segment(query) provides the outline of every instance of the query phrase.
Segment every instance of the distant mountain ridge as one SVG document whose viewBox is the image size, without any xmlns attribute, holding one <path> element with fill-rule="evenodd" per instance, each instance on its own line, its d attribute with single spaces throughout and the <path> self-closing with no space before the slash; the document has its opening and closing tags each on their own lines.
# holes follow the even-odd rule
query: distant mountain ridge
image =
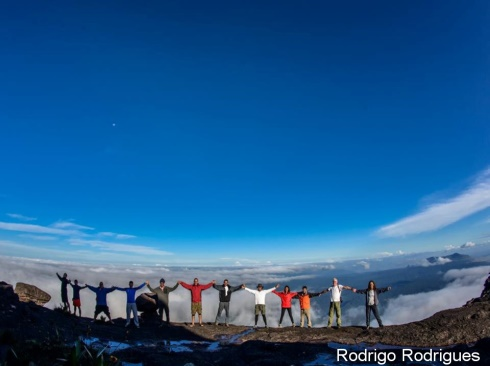
<svg viewBox="0 0 490 366">
<path fill-rule="evenodd" d="M 452 261 L 457 261 L 466 260 L 472 258 L 468 255 L 464 255 L 457 253 L 455 253 L 450 255 L 438 257 L 430 257 L 425 259 L 430 263 L 435 263 L 439 261 L 440 259 L 438 258 L 448 259 Z"/>
</svg>

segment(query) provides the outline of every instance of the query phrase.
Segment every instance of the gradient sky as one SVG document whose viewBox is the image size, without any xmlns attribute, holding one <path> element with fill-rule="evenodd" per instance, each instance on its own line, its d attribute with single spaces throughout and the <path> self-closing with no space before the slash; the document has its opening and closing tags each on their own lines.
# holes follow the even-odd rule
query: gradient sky
<svg viewBox="0 0 490 366">
<path fill-rule="evenodd" d="M 484 243 L 490 239 L 490 3 L 486 1 L 353 1 L 349 2 L 179 1 L 69 1 L 18 1 L 0 4 L 0 254 L 71 261 L 176 264 L 232 264 L 326 261 L 335 258 L 371 257 Z"/>
</svg>

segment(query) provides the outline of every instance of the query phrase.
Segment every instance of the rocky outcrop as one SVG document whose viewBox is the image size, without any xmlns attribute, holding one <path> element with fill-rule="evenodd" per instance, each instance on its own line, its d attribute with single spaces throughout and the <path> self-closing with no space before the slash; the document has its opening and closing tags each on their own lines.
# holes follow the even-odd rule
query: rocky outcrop
<svg viewBox="0 0 490 366">
<path fill-rule="evenodd" d="M 484 288 L 482 292 L 480 297 L 469 300 L 464 306 L 465 307 L 469 306 L 472 304 L 479 302 L 490 302 L 490 275 L 486 280 L 484 284 Z"/>
<path fill-rule="evenodd" d="M 27 302 L 31 301 L 38 305 L 43 306 L 50 301 L 51 297 L 50 295 L 37 287 L 33 285 L 27 284 L 20 282 L 16 284 L 15 292 L 18 296 L 20 301 Z"/>
<path fill-rule="evenodd" d="M 157 296 L 156 294 L 148 293 L 143 293 L 136 298 L 136 303 L 138 311 L 142 312 L 146 314 L 150 314 L 156 312 L 157 310 Z"/>
</svg>

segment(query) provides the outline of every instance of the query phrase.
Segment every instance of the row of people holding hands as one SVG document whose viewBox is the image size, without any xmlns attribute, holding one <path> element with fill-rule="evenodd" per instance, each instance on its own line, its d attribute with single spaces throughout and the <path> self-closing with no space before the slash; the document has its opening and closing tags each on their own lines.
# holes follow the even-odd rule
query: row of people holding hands
<svg viewBox="0 0 490 366">
<path fill-rule="evenodd" d="M 151 287 L 148 280 L 134 288 L 134 282 L 129 280 L 129 287 L 122 288 L 118 287 L 105 288 L 102 281 L 98 287 L 88 285 L 80 286 L 76 279 L 73 285 L 65 273 L 62 278 L 57 272 L 58 277 L 62 283 L 61 288 L 62 301 L 65 308 L 70 312 L 70 305 L 68 301 L 67 290 L 68 283 L 73 289 L 73 297 L 74 315 L 78 309 L 81 317 L 80 290 L 87 288 L 96 293 L 96 306 L 94 314 L 94 322 L 100 313 L 106 314 L 112 324 L 112 321 L 107 303 L 107 294 L 115 290 L 125 291 L 127 295 L 126 315 L 126 326 L 130 325 L 132 312 L 135 326 L 139 329 L 139 322 L 136 301 L 136 291 L 146 286 L 157 298 L 157 308 L 161 325 L 170 324 L 169 294 L 180 285 L 191 292 L 191 327 L 195 327 L 195 315 L 198 314 L 198 324 L 203 327 L 202 314 L 202 292 L 212 287 L 219 291 L 219 306 L 214 325 L 218 325 L 223 312 L 225 310 L 224 325 L 228 326 L 230 303 L 232 293 L 242 289 L 254 295 L 255 301 L 254 311 L 255 315 L 254 328 L 257 327 L 259 316 L 262 316 L 265 327 L 268 327 L 267 323 L 265 299 L 267 294 L 272 293 L 280 297 L 281 301 L 281 313 L 279 323 L 280 328 L 286 311 L 294 328 L 295 324 L 292 314 L 291 307 L 292 299 L 299 299 L 300 309 L 300 327 L 307 326 L 312 328 L 310 299 L 331 292 L 328 327 L 332 326 L 335 313 L 338 329 L 342 323 L 341 316 L 342 290 L 349 290 L 366 296 L 366 328 L 370 328 L 370 317 L 371 311 L 377 320 L 379 326 L 383 327 L 378 310 L 378 295 L 391 289 L 391 287 L 377 289 L 374 281 L 369 281 L 368 286 L 365 290 L 358 290 L 349 286 L 339 284 L 337 279 L 333 278 L 332 285 L 320 292 L 309 292 L 307 286 L 303 286 L 301 291 L 292 292 L 287 284 L 281 292 L 277 291 L 279 284 L 269 289 L 264 289 L 263 285 L 259 283 L 255 289 L 248 288 L 244 283 L 237 286 L 230 286 L 228 279 L 224 280 L 222 285 L 217 285 L 215 280 L 203 285 L 199 283 L 198 278 L 194 278 L 192 285 L 179 280 L 173 287 L 166 286 L 165 278 L 161 278 L 158 287 Z"/>
</svg>

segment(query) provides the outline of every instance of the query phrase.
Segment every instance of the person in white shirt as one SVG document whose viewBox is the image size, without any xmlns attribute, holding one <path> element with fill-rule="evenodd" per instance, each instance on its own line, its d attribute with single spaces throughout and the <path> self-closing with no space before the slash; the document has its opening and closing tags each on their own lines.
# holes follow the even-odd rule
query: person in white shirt
<svg viewBox="0 0 490 366">
<path fill-rule="evenodd" d="M 278 284 L 274 287 L 267 290 L 263 290 L 263 285 L 259 283 L 257 286 L 257 290 L 253 290 L 248 288 L 243 285 L 242 287 L 247 291 L 255 295 L 255 323 L 254 328 L 257 328 L 258 318 L 261 313 L 266 329 L 267 327 L 266 311 L 265 302 L 265 298 L 268 293 L 270 293 L 280 286 Z"/>
<path fill-rule="evenodd" d="M 331 291 L 331 298 L 329 310 L 329 318 L 327 327 L 331 328 L 332 326 L 334 311 L 337 319 L 337 327 L 341 329 L 341 304 L 342 300 L 341 293 L 343 289 L 352 290 L 354 289 L 349 286 L 344 285 L 340 285 L 337 278 L 333 278 L 332 286 L 327 289 L 323 291 L 323 293 Z"/>
<path fill-rule="evenodd" d="M 383 288 L 377 288 L 375 282 L 371 280 L 369 281 L 367 289 L 363 290 L 359 290 L 353 289 L 353 292 L 360 294 L 365 294 L 366 298 L 365 307 L 366 305 L 366 329 L 370 330 L 370 315 L 371 311 L 372 311 L 377 321 L 380 328 L 384 327 L 383 326 L 378 310 L 378 303 L 379 305 L 378 294 L 391 290 L 391 286 Z"/>
</svg>

